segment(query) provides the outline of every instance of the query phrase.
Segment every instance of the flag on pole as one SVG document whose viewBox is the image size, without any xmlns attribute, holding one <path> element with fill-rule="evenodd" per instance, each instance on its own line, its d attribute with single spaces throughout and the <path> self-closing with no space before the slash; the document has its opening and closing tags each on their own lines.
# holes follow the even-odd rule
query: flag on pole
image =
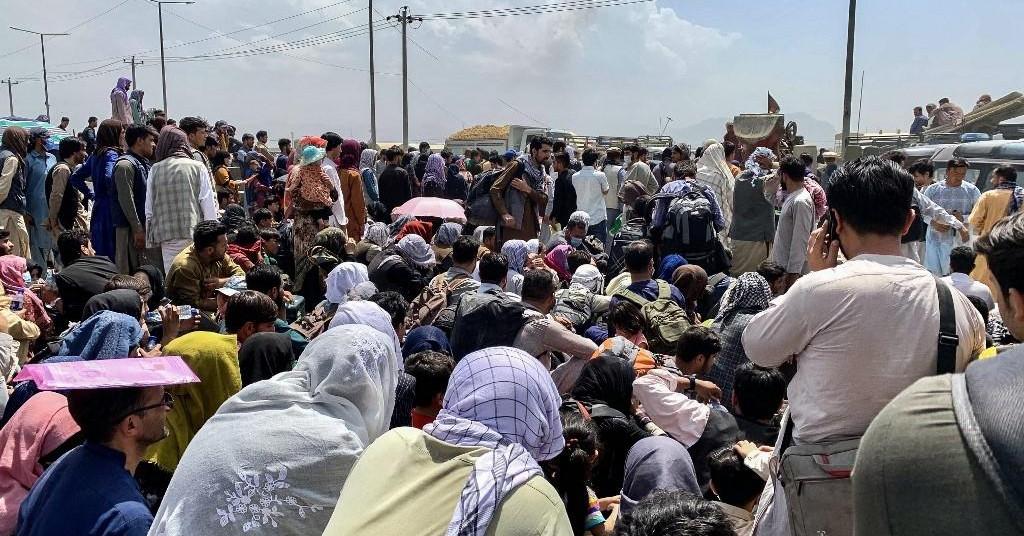
<svg viewBox="0 0 1024 536">
<path fill-rule="evenodd" d="M 768 113 L 772 114 L 780 112 L 780 107 L 778 103 L 771 95 L 769 90 L 768 95 Z"/>
</svg>

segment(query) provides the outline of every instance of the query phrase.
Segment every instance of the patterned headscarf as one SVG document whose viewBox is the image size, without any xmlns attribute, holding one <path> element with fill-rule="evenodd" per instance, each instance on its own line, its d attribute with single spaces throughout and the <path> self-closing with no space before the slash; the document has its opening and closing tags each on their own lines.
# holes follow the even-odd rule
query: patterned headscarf
<svg viewBox="0 0 1024 536">
<path fill-rule="evenodd" d="M 767 170 L 761 167 L 757 162 L 757 158 L 763 156 L 775 159 L 774 151 L 766 147 L 757 147 L 748 158 L 745 163 L 745 170 L 754 173 L 755 177 L 759 177 L 769 173 L 772 170 Z"/>
<path fill-rule="evenodd" d="M 501 252 L 508 260 L 508 268 L 513 271 L 522 274 L 524 270 L 529 250 L 527 243 L 521 240 L 508 240 L 502 247 Z"/>
<path fill-rule="evenodd" d="M 159 135 L 154 155 L 154 161 L 160 161 L 171 157 L 192 158 L 188 148 L 188 141 L 185 132 L 174 126 L 168 125 L 163 128 Z"/>
<path fill-rule="evenodd" d="M 463 229 L 462 225 L 456 223 L 448 222 L 441 225 L 441 226 L 437 231 L 433 239 L 433 243 L 438 247 L 449 248 L 453 246 L 454 242 L 458 239 L 461 234 Z"/>
<path fill-rule="evenodd" d="M 511 491 L 531 478 L 543 474 L 538 463 L 556 457 L 565 445 L 558 411 L 561 401 L 558 391 L 549 374 L 538 360 L 522 350 L 508 347 L 494 347 L 471 353 L 459 362 L 452 373 L 441 410 L 434 422 L 423 428 L 426 433 L 442 441 L 462 446 L 486 447 L 493 450 L 476 459 L 472 472 L 465 484 L 447 531 L 447 535 L 467 536 L 486 533 L 496 509 Z"/>
<path fill-rule="evenodd" d="M 534 254 L 539 254 L 540 250 L 540 241 L 537 239 L 532 239 L 526 242 L 527 248 L 529 253 Z"/>
<path fill-rule="evenodd" d="M 358 171 L 358 164 L 360 157 L 360 145 L 358 141 L 353 139 L 343 140 L 342 146 L 341 161 L 340 168 Z"/>
<path fill-rule="evenodd" d="M 543 191 L 544 173 L 543 166 L 535 162 L 531 154 L 528 152 L 519 156 L 516 160 L 520 165 L 523 170 L 530 185 L 534 190 Z"/>
<path fill-rule="evenodd" d="M 410 234 L 399 240 L 396 249 L 405 260 L 422 269 L 431 269 L 436 263 L 436 259 L 433 250 L 420 235 Z"/>
<path fill-rule="evenodd" d="M 764 277 L 755 272 L 748 272 L 739 276 L 727 289 L 722 298 L 719 312 L 714 323 L 719 324 L 729 320 L 736 313 L 742 311 L 754 313 L 766 310 L 773 295 L 770 285 Z"/>
<path fill-rule="evenodd" d="M 393 326 L 391 316 L 382 308 L 374 302 L 361 300 L 347 302 L 339 306 L 329 325 L 329 329 L 345 325 L 363 325 L 371 327 L 385 336 L 391 343 L 395 353 L 398 370 L 402 370 L 403 366 L 401 349 L 401 343 Z"/>
<path fill-rule="evenodd" d="M 373 149 L 364 149 L 361 153 L 359 163 L 360 171 L 368 168 L 373 169 L 375 160 L 377 155 L 377 151 Z"/>
<path fill-rule="evenodd" d="M 0 147 L 10 150 L 18 158 L 19 162 L 24 163 L 24 159 L 27 155 L 29 143 L 29 136 L 28 131 L 21 127 L 17 126 L 10 126 L 5 129 L 0 140 Z"/>
<path fill-rule="evenodd" d="M 334 268 L 327 277 L 326 282 L 326 299 L 330 302 L 336 304 L 343 304 L 347 302 L 349 298 L 349 293 L 359 284 L 369 281 L 367 269 L 366 265 L 354 262 L 343 262 Z"/>
<path fill-rule="evenodd" d="M 363 240 L 376 245 L 383 248 L 387 243 L 390 237 L 388 225 L 380 222 L 376 222 L 369 225 L 364 233 Z"/>
<path fill-rule="evenodd" d="M 556 271 L 560 279 L 564 281 L 569 281 L 572 276 L 568 269 L 568 254 L 573 251 L 573 247 L 566 244 L 558 245 L 544 257 L 545 264 Z"/>
<path fill-rule="evenodd" d="M 423 184 L 435 184 L 442 189 L 446 186 L 447 175 L 443 157 L 437 153 L 433 153 L 428 158 L 423 178 Z"/>
</svg>

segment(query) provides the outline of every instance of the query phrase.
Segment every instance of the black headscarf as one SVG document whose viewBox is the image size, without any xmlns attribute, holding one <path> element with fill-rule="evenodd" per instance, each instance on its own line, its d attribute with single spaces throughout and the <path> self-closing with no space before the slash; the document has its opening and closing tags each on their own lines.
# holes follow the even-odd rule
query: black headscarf
<svg viewBox="0 0 1024 536">
<path fill-rule="evenodd" d="M 108 310 L 124 314 L 136 319 L 140 318 L 142 314 L 142 300 L 139 294 L 135 290 L 125 289 L 118 289 L 105 292 L 94 296 L 87 301 L 83 308 L 82 319 L 83 321 L 99 311 Z"/>
<path fill-rule="evenodd" d="M 229 234 L 234 232 L 246 222 L 247 216 L 245 209 L 241 206 L 236 204 L 230 204 L 225 209 L 220 222 L 227 227 L 227 231 Z"/>
<path fill-rule="evenodd" d="M 238 356 L 242 382 L 244 386 L 266 379 L 270 378 L 279 373 L 291 370 L 295 359 L 290 338 L 287 333 L 256 333 L 248 338 L 241 346 Z"/>
<path fill-rule="evenodd" d="M 603 356 L 589 361 L 583 368 L 572 392 L 573 398 L 582 402 L 594 403 L 602 403 L 627 415 L 631 413 L 632 384 L 635 377 L 635 373 L 630 363 L 620 358 L 608 356 Z"/>
<path fill-rule="evenodd" d="M 151 296 L 148 302 L 148 308 L 151 310 L 156 310 L 165 296 L 164 279 L 163 275 L 159 268 L 150 264 L 140 266 L 136 269 L 136 273 L 144 273 L 148 279 L 151 291 Z"/>
</svg>

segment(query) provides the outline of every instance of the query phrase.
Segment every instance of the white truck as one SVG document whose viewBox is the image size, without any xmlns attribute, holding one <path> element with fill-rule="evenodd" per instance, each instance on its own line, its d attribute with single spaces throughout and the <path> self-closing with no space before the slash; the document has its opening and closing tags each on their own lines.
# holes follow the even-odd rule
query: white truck
<svg viewBox="0 0 1024 536">
<path fill-rule="evenodd" d="M 571 131 L 519 125 L 477 125 L 457 132 L 446 139 L 445 147 L 455 154 L 463 154 L 466 150 L 480 149 L 492 152 L 503 153 L 510 149 L 522 152 L 527 149 L 531 140 L 537 137 L 546 137 L 571 143 L 578 137 Z"/>
</svg>

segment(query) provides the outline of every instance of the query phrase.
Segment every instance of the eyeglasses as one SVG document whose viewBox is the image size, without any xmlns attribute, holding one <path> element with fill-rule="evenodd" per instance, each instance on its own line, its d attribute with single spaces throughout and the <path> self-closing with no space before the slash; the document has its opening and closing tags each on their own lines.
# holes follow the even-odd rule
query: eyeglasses
<svg viewBox="0 0 1024 536">
<path fill-rule="evenodd" d="M 146 406 L 129 411 L 112 421 L 116 423 L 131 415 L 141 413 L 155 408 L 166 407 L 169 409 L 173 409 L 175 401 L 174 396 L 169 391 L 165 391 L 160 402 L 159 403 Z"/>
</svg>

